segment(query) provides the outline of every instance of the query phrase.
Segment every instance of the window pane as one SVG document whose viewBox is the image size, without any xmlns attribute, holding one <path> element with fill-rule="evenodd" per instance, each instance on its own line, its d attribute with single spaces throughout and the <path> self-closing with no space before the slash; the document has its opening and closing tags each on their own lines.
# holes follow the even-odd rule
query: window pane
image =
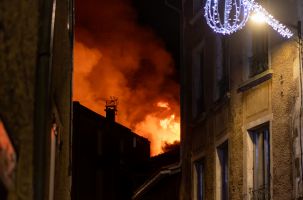
<svg viewBox="0 0 303 200">
<path fill-rule="evenodd" d="M 204 162 L 200 161 L 196 163 L 197 184 L 197 200 L 204 200 L 204 170 L 203 163 Z"/>
<path fill-rule="evenodd" d="M 269 199 L 270 169 L 270 156 L 269 135 L 268 126 L 264 126 L 252 132 L 252 136 L 254 145 L 254 154 L 253 179 L 254 181 L 252 193 L 253 199 Z"/>
<path fill-rule="evenodd" d="M 254 76 L 263 72 L 267 70 L 268 68 L 268 40 L 267 31 L 265 27 L 260 27 L 260 28 L 252 30 L 252 56 L 250 59 L 250 77 Z"/>
<path fill-rule="evenodd" d="M 218 149 L 218 153 L 220 162 L 221 172 L 221 199 L 224 200 L 228 200 L 228 143 L 226 140 Z"/>
</svg>

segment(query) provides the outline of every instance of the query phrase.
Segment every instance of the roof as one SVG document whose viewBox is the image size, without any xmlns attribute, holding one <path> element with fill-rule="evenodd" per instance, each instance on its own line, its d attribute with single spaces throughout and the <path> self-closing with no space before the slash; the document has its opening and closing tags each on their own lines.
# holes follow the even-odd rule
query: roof
<svg viewBox="0 0 303 200">
<path fill-rule="evenodd" d="M 170 176 L 177 174 L 181 172 L 181 167 L 180 163 L 175 163 L 175 164 L 164 167 L 157 173 L 155 174 L 149 179 L 136 191 L 134 193 L 132 197 L 132 200 L 135 200 L 142 196 L 145 193 L 151 188 L 158 182 L 165 177 Z"/>
<path fill-rule="evenodd" d="M 106 121 L 106 117 L 103 116 L 97 113 L 82 105 L 78 101 L 74 101 L 73 103 L 74 109 L 74 113 L 76 109 L 86 114 L 87 115 L 91 118 L 98 121 L 98 120 L 102 121 Z M 113 122 L 116 128 L 119 128 L 127 130 L 122 132 L 124 133 L 127 132 L 135 136 L 144 140 L 145 140 L 150 143 L 150 141 L 146 138 L 139 135 L 133 132 L 132 131 L 131 129 L 119 123 L 115 122 Z"/>
</svg>

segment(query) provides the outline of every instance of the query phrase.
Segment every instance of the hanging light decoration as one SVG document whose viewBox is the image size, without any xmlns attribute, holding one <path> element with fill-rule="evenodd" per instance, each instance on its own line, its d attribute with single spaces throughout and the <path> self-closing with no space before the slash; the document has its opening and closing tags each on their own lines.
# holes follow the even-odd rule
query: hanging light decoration
<svg viewBox="0 0 303 200">
<path fill-rule="evenodd" d="M 262 17 L 264 21 L 265 22 L 269 25 L 276 31 L 281 35 L 284 37 L 291 38 L 293 35 L 292 31 L 289 30 L 286 26 L 282 24 L 271 15 L 260 5 L 256 3 L 254 3 L 253 6 L 253 12 L 255 13 L 259 13 Z"/>
<path fill-rule="evenodd" d="M 275 30 L 284 37 L 290 38 L 293 34 L 291 31 L 277 20 L 272 17 L 263 7 L 252 0 L 225 0 L 224 4 L 219 4 L 219 0 L 207 0 L 204 8 L 205 12 L 204 15 L 206 19 L 207 23 L 215 32 L 220 33 L 224 35 L 233 33 L 243 28 L 248 20 L 251 13 L 260 13 L 265 22 L 271 26 Z"/>
<path fill-rule="evenodd" d="M 251 3 L 247 0 L 225 0 L 225 5 L 219 4 L 219 0 L 207 0 L 204 8 L 205 10 L 205 16 L 207 23 L 215 32 L 223 34 L 230 34 L 235 32 L 244 27 L 248 19 L 251 7 Z"/>
</svg>

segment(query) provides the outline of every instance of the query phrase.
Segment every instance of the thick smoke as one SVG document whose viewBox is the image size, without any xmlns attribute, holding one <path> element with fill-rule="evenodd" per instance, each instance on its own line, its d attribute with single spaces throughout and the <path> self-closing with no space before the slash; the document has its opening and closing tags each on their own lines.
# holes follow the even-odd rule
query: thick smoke
<svg viewBox="0 0 303 200">
<path fill-rule="evenodd" d="M 175 121 L 179 120 L 178 85 L 172 78 L 174 71 L 172 56 L 165 49 L 163 44 L 150 29 L 139 26 L 136 22 L 136 14 L 131 6 L 131 2 L 127 0 L 88 0 L 81 2 L 78 0 L 76 3 L 76 30 L 74 78 L 74 100 L 80 101 L 84 105 L 98 113 L 104 115 L 104 111 L 105 99 L 111 96 L 119 97 L 119 101 L 117 120 L 142 135 L 149 138 L 152 144 L 152 154 L 158 154 L 161 150 L 161 145 L 164 141 L 171 142 L 179 139 L 179 133 L 164 132 L 160 130 L 159 120 L 175 114 Z M 159 102 L 169 102 L 169 108 L 164 108 L 156 104 Z"/>
</svg>

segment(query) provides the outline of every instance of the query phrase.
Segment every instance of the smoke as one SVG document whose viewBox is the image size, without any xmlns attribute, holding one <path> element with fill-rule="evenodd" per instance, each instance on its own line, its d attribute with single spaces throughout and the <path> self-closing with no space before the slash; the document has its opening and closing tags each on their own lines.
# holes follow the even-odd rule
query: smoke
<svg viewBox="0 0 303 200">
<path fill-rule="evenodd" d="M 149 28 L 139 26 L 136 22 L 136 14 L 131 6 L 131 2 L 127 0 L 88 0 L 84 2 L 76 1 L 76 39 L 74 51 L 74 100 L 80 101 L 84 105 L 98 113 L 104 115 L 104 100 L 110 96 L 118 97 L 119 101 L 117 120 L 150 140 L 152 154 L 156 154 L 161 152 L 161 146 L 166 142 L 170 143 L 179 140 L 179 134 L 174 130 L 170 130 L 168 126 L 163 128 L 159 121 L 174 115 L 174 118 L 170 124 L 178 123 L 179 117 L 179 100 L 178 85 L 172 78 L 174 75 L 174 64 L 171 55 L 165 50 L 164 45 Z M 159 102 L 166 102 L 168 106 L 164 108 L 158 105 Z"/>
</svg>

